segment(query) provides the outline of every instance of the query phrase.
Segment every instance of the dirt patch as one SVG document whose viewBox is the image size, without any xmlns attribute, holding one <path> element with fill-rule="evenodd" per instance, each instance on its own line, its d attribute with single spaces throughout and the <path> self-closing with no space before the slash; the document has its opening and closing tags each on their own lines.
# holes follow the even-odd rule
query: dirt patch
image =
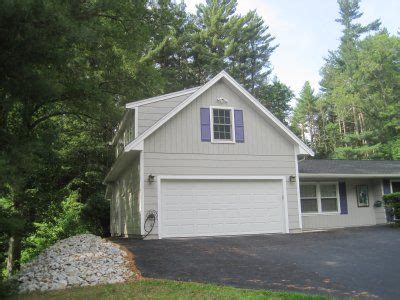
<svg viewBox="0 0 400 300">
<path fill-rule="evenodd" d="M 127 265 L 130 270 L 135 273 L 133 281 L 134 280 L 138 280 L 142 279 L 142 275 L 140 271 L 137 267 L 135 263 L 135 257 L 133 253 L 126 247 L 122 245 L 115 243 L 111 240 L 108 239 L 108 241 L 112 243 L 118 247 L 120 249 L 125 252 L 126 252 L 127 256 L 126 258 L 127 260 Z"/>
</svg>

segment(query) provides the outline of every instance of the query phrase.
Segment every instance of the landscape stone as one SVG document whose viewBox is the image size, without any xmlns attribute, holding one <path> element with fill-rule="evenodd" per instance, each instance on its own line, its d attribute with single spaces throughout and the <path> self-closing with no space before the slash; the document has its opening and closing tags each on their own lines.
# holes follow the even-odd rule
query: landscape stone
<svg viewBox="0 0 400 300">
<path fill-rule="evenodd" d="M 20 284 L 19 288 L 21 292 L 26 292 L 41 291 L 63 289 L 76 286 L 83 286 L 123 282 L 131 278 L 134 274 L 129 268 L 126 260 L 127 254 L 114 244 L 92 234 L 82 234 L 62 240 L 47 249 L 37 257 L 30 262 L 22 266 L 17 278 Z"/>
</svg>

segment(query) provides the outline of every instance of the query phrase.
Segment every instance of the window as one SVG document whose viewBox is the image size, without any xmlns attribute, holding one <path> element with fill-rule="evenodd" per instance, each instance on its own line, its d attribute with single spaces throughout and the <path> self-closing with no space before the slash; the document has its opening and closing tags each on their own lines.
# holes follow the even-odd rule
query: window
<svg viewBox="0 0 400 300">
<path fill-rule="evenodd" d="M 391 189 L 392 193 L 400 192 L 400 181 L 391 181 Z"/>
<path fill-rule="evenodd" d="M 320 186 L 321 202 L 321 211 L 324 212 L 337 212 L 338 210 L 337 192 L 337 188 L 336 184 L 321 184 Z"/>
<path fill-rule="evenodd" d="M 313 185 L 309 184 L 311 185 L 302 185 L 301 188 L 300 192 L 301 196 L 301 211 L 305 213 L 311 213 L 318 212 L 318 207 L 317 194 L 316 190 L 317 186 Z"/>
<path fill-rule="evenodd" d="M 217 108 L 213 107 L 215 108 L 211 108 L 212 116 L 212 142 L 234 142 L 233 113 L 233 108 Z"/>
<path fill-rule="evenodd" d="M 366 185 L 358 185 L 356 186 L 357 198 L 357 203 L 358 207 L 369 207 L 369 203 L 368 186 Z"/>
<path fill-rule="evenodd" d="M 338 183 L 303 183 L 300 187 L 301 209 L 302 213 L 335 213 L 339 212 Z"/>
</svg>

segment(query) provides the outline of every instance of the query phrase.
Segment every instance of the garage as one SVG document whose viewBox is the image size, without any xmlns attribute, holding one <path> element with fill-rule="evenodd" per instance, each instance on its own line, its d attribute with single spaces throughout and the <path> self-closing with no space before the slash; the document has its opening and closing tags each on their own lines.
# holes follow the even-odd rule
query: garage
<svg viewBox="0 0 400 300">
<path fill-rule="evenodd" d="M 159 209 L 160 237 L 183 237 L 229 235 L 275 233 L 286 232 L 286 207 L 284 199 L 283 188 L 284 181 L 277 179 L 194 179 L 176 179 L 160 179 Z"/>
</svg>

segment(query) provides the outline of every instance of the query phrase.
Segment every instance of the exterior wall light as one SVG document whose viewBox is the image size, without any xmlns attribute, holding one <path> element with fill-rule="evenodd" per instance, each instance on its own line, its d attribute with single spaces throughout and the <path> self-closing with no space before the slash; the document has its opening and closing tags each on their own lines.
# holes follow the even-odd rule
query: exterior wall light
<svg viewBox="0 0 400 300">
<path fill-rule="evenodd" d="M 148 176 L 148 182 L 150 183 L 154 182 L 155 176 L 151 174 Z"/>
<path fill-rule="evenodd" d="M 289 181 L 292 182 L 296 182 L 296 176 L 295 175 L 291 175 L 290 177 L 289 175 Z"/>
</svg>

